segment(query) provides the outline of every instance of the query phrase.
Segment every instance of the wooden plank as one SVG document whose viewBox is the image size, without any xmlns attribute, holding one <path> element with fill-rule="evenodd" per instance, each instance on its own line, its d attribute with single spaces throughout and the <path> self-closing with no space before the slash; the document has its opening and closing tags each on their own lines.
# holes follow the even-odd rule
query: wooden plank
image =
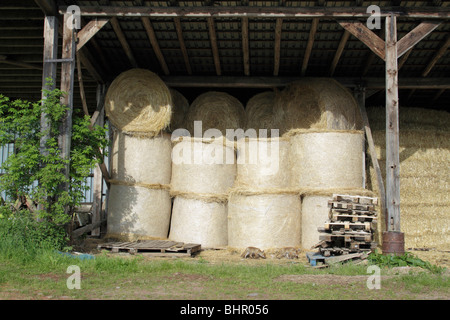
<svg viewBox="0 0 450 320">
<path fill-rule="evenodd" d="M 282 18 L 277 18 L 276 20 L 274 46 L 274 69 L 273 74 L 274 76 L 278 76 L 280 63 L 280 52 L 281 42 L 282 22 L 283 22 Z"/>
<path fill-rule="evenodd" d="M 243 17 L 241 20 L 242 38 L 243 63 L 244 67 L 244 74 L 247 76 L 251 75 L 250 74 L 250 67 L 249 46 L 249 22 L 247 17 Z"/>
<path fill-rule="evenodd" d="M 88 22 L 88 24 L 83 27 L 77 34 L 78 40 L 77 47 L 77 51 L 78 51 L 102 28 L 109 22 L 109 18 L 98 18 Z"/>
<path fill-rule="evenodd" d="M 220 62 L 219 53 L 215 28 L 214 21 L 212 17 L 207 17 L 207 21 L 209 32 L 211 48 L 213 56 L 216 73 L 219 77 L 221 74 L 221 69 Z"/>
<path fill-rule="evenodd" d="M 330 78 L 334 74 L 336 67 L 343 52 L 346 44 L 350 35 L 350 32 L 346 30 L 345 29 L 343 36 L 342 36 L 339 44 L 334 57 L 332 63 L 330 67 L 329 74 Z"/>
<path fill-rule="evenodd" d="M 213 6 L 183 7 L 177 6 L 161 7 L 137 6 L 133 7 L 129 6 L 80 6 L 81 16 L 140 17 L 144 16 L 165 18 L 170 17 L 192 17 L 197 18 L 218 17 L 229 18 L 233 17 L 238 18 L 247 17 L 251 18 L 255 17 L 268 18 L 296 18 L 300 19 L 321 18 L 369 18 L 365 7 L 333 7 L 329 6 L 317 7 L 311 7 L 301 6 L 297 7 L 247 6 Z M 397 16 L 424 19 L 450 19 L 450 8 L 446 7 L 398 7 L 382 6 L 380 12 L 380 17 L 385 17 L 392 13 Z M 68 6 L 59 6 L 59 13 L 64 14 Z"/>
<path fill-rule="evenodd" d="M 103 177 L 102 170 L 99 164 L 97 164 L 94 169 L 93 186 L 93 193 L 92 216 L 92 223 L 96 223 L 101 221 L 102 202 L 103 188 Z M 104 108 L 102 108 L 99 116 L 97 122 L 99 126 L 103 127 L 104 123 Z M 96 228 L 91 231 L 91 236 L 100 236 L 100 228 Z"/>
<path fill-rule="evenodd" d="M 388 231 L 400 231 L 400 172 L 399 149 L 399 124 L 398 81 L 397 56 L 397 35 L 396 20 L 395 16 L 388 16 L 386 19 L 386 95 L 386 203 L 388 227 Z"/>
<path fill-rule="evenodd" d="M 382 59 L 385 60 L 385 46 L 384 41 L 380 38 L 372 31 L 368 28 L 360 21 L 347 21 L 339 20 L 338 22 L 342 27 L 348 31 L 362 42 L 368 46 L 374 53 Z"/>
<path fill-rule="evenodd" d="M 189 58 L 185 44 L 182 32 L 181 22 L 180 18 L 176 17 L 175 16 L 174 20 L 178 41 L 179 41 L 180 49 L 182 53 L 186 68 L 187 73 L 190 75 L 192 74 L 192 70 L 190 65 Z"/>
<path fill-rule="evenodd" d="M 304 76 L 306 72 L 310 56 L 312 51 L 314 40 L 318 25 L 319 21 L 319 18 L 313 18 L 311 26 L 310 31 L 306 48 L 301 69 L 301 75 Z"/>
<path fill-rule="evenodd" d="M 120 26 L 118 19 L 116 17 L 112 17 L 110 21 L 111 25 L 112 26 L 117 37 L 129 60 L 132 67 L 137 68 L 138 68 L 138 65 L 135 58 L 130 46 L 129 45 L 127 40 Z"/>
<path fill-rule="evenodd" d="M 431 71 L 434 66 L 445 53 L 450 45 L 450 34 L 448 34 L 446 39 L 444 43 L 440 46 L 438 51 L 435 53 L 433 57 L 428 64 L 422 73 L 422 77 L 426 77 Z"/>
<path fill-rule="evenodd" d="M 79 85 L 80 95 L 83 110 L 85 115 L 89 116 L 89 112 L 86 99 L 84 88 L 83 77 L 82 78 L 81 62 L 79 58 L 79 54 L 77 53 L 76 57 L 77 69 L 77 73 Z"/>
<path fill-rule="evenodd" d="M 413 47 L 420 41 L 428 35 L 442 23 L 441 21 L 424 21 L 406 35 L 399 40 L 397 44 L 397 58 L 401 57 L 404 54 Z"/>
<path fill-rule="evenodd" d="M 167 65 L 164 57 L 161 50 L 152 25 L 150 19 L 147 17 L 142 17 L 141 19 L 152 47 L 159 62 L 164 73 L 164 74 L 169 75 L 170 73 L 169 69 Z"/>
</svg>

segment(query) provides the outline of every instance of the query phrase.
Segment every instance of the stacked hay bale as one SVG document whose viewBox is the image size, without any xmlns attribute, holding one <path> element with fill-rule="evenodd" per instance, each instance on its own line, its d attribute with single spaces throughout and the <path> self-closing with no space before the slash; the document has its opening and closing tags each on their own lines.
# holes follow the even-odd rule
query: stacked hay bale
<svg viewBox="0 0 450 320">
<path fill-rule="evenodd" d="M 258 137 L 263 137 L 263 134 L 259 132 L 261 129 L 266 130 L 264 137 L 270 137 L 273 129 L 279 130 L 280 126 L 279 124 L 274 122 L 274 110 L 275 92 L 271 91 L 267 91 L 255 95 L 247 102 L 245 110 L 246 114 L 246 118 L 245 125 L 246 130 L 254 129 Z"/>
<path fill-rule="evenodd" d="M 175 130 L 183 127 L 186 115 L 189 108 L 189 103 L 187 99 L 178 91 L 170 87 L 170 91 L 172 99 L 172 115 L 169 127 L 169 131 L 173 132 Z"/>
<path fill-rule="evenodd" d="M 236 174 L 236 166 L 234 144 L 223 138 L 208 139 L 204 138 L 179 137 L 173 141 L 171 194 L 174 199 L 169 237 L 171 240 L 183 242 L 199 243 L 205 248 L 222 247 L 228 245 L 227 216 L 227 201 L 228 191 L 233 185 Z"/>
<path fill-rule="evenodd" d="M 450 156 L 450 131 L 448 125 L 450 121 L 450 114 L 444 111 L 416 108 L 401 107 L 399 112 L 400 142 L 400 189 L 401 231 L 405 233 L 405 248 L 434 248 L 438 250 L 448 250 L 450 246 L 450 196 L 449 192 L 450 180 L 449 160 Z M 385 141 L 385 107 L 373 107 L 367 109 L 379 163 L 383 177 L 385 178 L 386 145 Z M 368 169 L 368 183 L 378 194 L 375 171 L 371 165 Z M 380 218 L 378 231 L 385 230 L 385 220 Z"/>
<path fill-rule="evenodd" d="M 226 129 L 233 129 L 244 128 L 245 122 L 245 109 L 241 102 L 234 97 L 224 92 L 209 91 L 198 96 L 192 103 L 186 115 L 185 125 L 184 127 L 190 132 L 191 136 L 200 137 L 209 129 L 216 129 L 224 136 L 226 136 Z M 201 131 L 196 132 L 194 129 L 196 121 L 201 121 Z M 212 134 L 216 133 L 210 132 Z"/>
<path fill-rule="evenodd" d="M 334 79 L 319 78 L 299 80 L 290 84 L 276 96 L 274 106 L 274 116 L 281 125 L 281 133 L 290 140 L 290 166 L 291 179 L 290 188 L 299 190 L 302 195 L 302 245 L 303 249 L 309 249 L 319 241 L 319 234 L 318 230 L 328 218 L 328 201 L 333 193 L 362 194 L 367 190 L 363 190 L 364 164 L 364 135 L 362 129 L 362 122 L 357 104 L 351 93 Z"/>
<path fill-rule="evenodd" d="M 161 133 L 169 124 L 171 119 L 172 99 L 168 88 L 157 75 L 147 70 L 139 69 L 132 69 L 119 75 L 112 83 L 105 98 L 105 108 L 107 117 L 115 128 L 112 146 L 111 163 L 111 187 L 108 199 L 108 214 L 107 237 L 130 241 L 142 239 L 163 238 L 167 237 L 170 220 L 171 202 L 168 187 L 171 175 L 171 147 L 170 135 Z"/>
</svg>

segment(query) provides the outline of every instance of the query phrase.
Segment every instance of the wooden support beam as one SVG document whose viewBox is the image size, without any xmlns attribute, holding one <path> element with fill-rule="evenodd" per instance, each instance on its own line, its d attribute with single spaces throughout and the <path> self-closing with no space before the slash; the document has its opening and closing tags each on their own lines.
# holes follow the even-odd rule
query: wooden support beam
<svg viewBox="0 0 450 320">
<path fill-rule="evenodd" d="M 221 69 L 220 62 L 219 53 L 215 28 L 214 21 L 212 17 L 207 17 L 207 21 L 209 32 L 211 46 L 216 72 L 217 75 L 221 75 Z"/>
<path fill-rule="evenodd" d="M 116 35 L 130 62 L 133 68 L 137 68 L 138 66 L 137 62 L 125 36 L 120 26 L 118 19 L 116 17 L 112 17 L 110 21 L 112 27 Z"/>
<path fill-rule="evenodd" d="M 178 39 L 180 47 L 182 53 L 186 68 L 188 74 L 190 75 L 192 74 L 192 70 L 190 65 L 189 58 L 185 44 L 182 32 L 181 22 L 179 17 L 174 17 L 174 22 Z"/>
<path fill-rule="evenodd" d="M 243 17 L 241 20 L 242 38 L 242 50 L 243 56 L 244 74 L 247 76 L 251 75 L 250 74 L 250 67 L 249 46 L 249 21 L 247 17 Z"/>
<path fill-rule="evenodd" d="M 303 77 L 306 73 L 307 68 L 311 52 L 312 52 L 313 44 L 319 21 L 319 18 L 313 18 L 311 26 L 309 36 L 305 52 L 301 69 L 301 74 Z"/>
<path fill-rule="evenodd" d="M 431 71 L 434 66 L 442 56 L 443 56 L 450 45 L 450 34 L 448 34 L 446 39 L 444 43 L 440 46 L 439 50 L 435 53 L 433 57 L 430 61 L 427 66 L 422 73 L 422 77 L 426 77 Z"/>
<path fill-rule="evenodd" d="M 152 47 L 158 60 L 165 75 L 169 75 L 170 73 L 169 69 L 167 65 L 164 57 L 162 53 L 152 25 L 150 19 L 147 17 L 142 17 L 141 19 Z"/>
<path fill-rule="evenodd" d="M 93 188 L 93 194 L 92 217 L 92 222 L 93 224 L 97 223 L 101 221 L 102 200 L 103 186 L 103 177 L 102 170 L 99 164 L 94 167 Z M 104 126 L 104 108 L 101 108 L 100 114 L 96 121 L 99 126 Z M 92 230 L 91 235 L 96 236 L 100 236 L 100 228 L 96 228 Z M 98 95 L 97 98 L 99 105 L 101 99 L 100 84 L 97 91 Z"/>
<path fill-rule="evenodd" d="M 386 46 L 385 50 L 386 54 L 386 112 L 386 195 L 387 221 L 388 229 L 385 231 L 391 231 L 400 232 L 400 172 L 399 149 L 399 111 L 398 88 L 397 44 L 397 39 L 396 16 L 387 16 L 385 26 Z"/>
<path fill-rule="evenodd" d="M 78 51 L 104 26 L 109 22 L 109 18 L 99 18 L 89 21 L 77 34 L 78 41 L 77 46 L 77 51 Z"/>
<path fill-rule="evenodd" d="M 412 48 L 408 50 L 398 61 L 398 70 L 400 70 L 406 62 L 411 53 L 413 49 Z"/>
<path fill-rule="evenodd" d="M 92 61 L 94 61 L 93 57 L 87 49 L 87 47 L 82 47 L 79 52 L 78 50 L 78 55 L 80 60 L 82 64 L 88 71 L 95 80 L 100 83 L 104 83 L 103 77 L 100 70 L 99 66 L 94 64 Z"/>
<path fill-rule="evenodd" d="M 85 115 L 89 116 L 89 112 L 87 104 L 86 97 L 84 89 L 84 85 L 83 80 L 81 66 L 81 62 L 79 58 L 79 53 L 76 54 L 77 69 L 77 73 L 79 85 L 80 95 L 83 110 Z"/>
<path fill-rule="evenodd" d="M 346 44 L 349 38 L 350 34 L 351 33 L 346 30 L 345 29 L 343 36 L 342 36 L 339 44 L 334 57 L 332 63 L 330 67 L 329 74 L 330 78 L 334 73 L 337 65 L 342 54 Z"/>
<path fill-rule="evenodd" d="M 80 6 L 82 16 L 139 17 L 147 16 L 150 17 L 184 17 L 203 18 L 212 17 L 235 18 L 249 17 L 270 18 L 296 18 L 300 19 L 323 18 L 368 18 L 369 16 L 365 7 L 333 7 L 329 6 L 315 7 L 294 7 L 282 6 L 276 7 L 268 6 L 264 7 L 258 6 L 211 6 L 185 7 L 175 6 L 161 7 L 137 6 L 133 7 L 117 6 Z M 407 18 L 430 19 L 450 19 L 450 7 L 386 7 L 382 6 L 380 13 L 380 17 L 385 17 L 392 13 L 397 16 Z M 60 13 L 64 14 L 67 7 L 60 6 Z"/>
<path fill-rule="evenodd" d="M 273 74 L 274 76 L 278 76 L 280 63 L 280 57 L 281 39 L 282 25 L 283 19 L 281 18 L 277 18 L 276 20 L 274 46 L 274 69 Z"/>
<path fill-rule="evenodd" d="M 406 35 L 401 38 L 398 42 L 398 51 L 397 56 L 400 57 L 413 47 L 420 41 L 428 35 L 443 22 L 435 20 L 433 21 L 425 21 L 420 24 Z"/>
<path fill-rule="evenodd" d="M 385 46 L 384 41 L 380 38 L 372 31 L 368 28 L 360 21 L 341 21 L 337 21 L 342 27 L 348 31 L 365 44 L 377 55 L 384 60 L 385 58 Z"/>
</svg>

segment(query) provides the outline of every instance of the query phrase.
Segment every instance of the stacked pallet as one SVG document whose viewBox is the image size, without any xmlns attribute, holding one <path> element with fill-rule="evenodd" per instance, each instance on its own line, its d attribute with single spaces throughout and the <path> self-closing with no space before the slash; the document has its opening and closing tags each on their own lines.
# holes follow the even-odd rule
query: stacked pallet
<svg viewBox="0 0 450 320">
<path fill-rule="evenodd" d="M 317 228 L 320 233 L 320 242 L 314 246 L 319 249 L 320 253 L 325 257 L 332 255 L 336 255 L 372 251 L 376 248 L 377 244 L 374 240 L 377 224 L 377 212 L 375 208 L 377 204 L 377 198 L 360 196 L 340 195 L 333 195 L 333 199 L 328 201 L 329 213 L 329 218 L 323 227 Z"/>
</svg>

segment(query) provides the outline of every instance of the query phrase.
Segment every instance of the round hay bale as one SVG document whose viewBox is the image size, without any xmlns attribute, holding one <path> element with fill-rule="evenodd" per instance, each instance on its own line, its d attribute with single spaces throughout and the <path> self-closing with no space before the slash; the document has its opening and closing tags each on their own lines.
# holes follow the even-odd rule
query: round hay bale
<svg viewBox="0 0 450 320">
<path fill-rule="evenodd" d="M 171 190 L 172 194 L 181 193 L 216 194 L 226 194 L 231 186 L 232 188 L 236 175 L 236 169 L 235 152 L 234 147 L 224 144 L 225 139 L 199 139 L 182 137 L 174 142 L 172 153 L 172 167 Z"/>
<path fill-rule="evenodd" d="M 234 248 L 245 248 L 251 246 L 256 247 L 263 250 L 273 248 L 296 246 L 300 246 L 301 234 L 301 205 L 300 196 L 296 194 L 261 194 L 247 195 L 236 193 L 231 193 L 228 204 L 228 246 Z"/>
<path fill-rule="evenodd" d="M 111 178 L 122 181 L 129 182 L 157 184 L 170 184 L 172 166 L 171 161 L 172 142 L 169 134 L 165 133 L 149 138 L 136 136 L 115 130 L 112 143 L 111 156 Z"/>
<path fill-rule="evenodd" d="M 280 125 L 274 122 L 274 107 L 275 93 L 272 91 L 267 91 L 255 95 L 247 102 L 245 110 L 246 112 L 246 130 L 251 129 L 255 129 L 259 137 L 260 136 L 259 131 L 261 129 L 266 129 L 267 133 L 266 137 L 271 137 L 271 129 L 279 129 Z"/>
<path fill-rule="evenodd" d="M 244 128 L 245 122 L 245 108 L 239 100 L 227 93 L 214 91 L 209 91 L 198 96 L 192 103 L 187 113 L 186 118 L 185 128 L 190 132 L 191 136 L 195 136 L 199 138 L 199 134 L 203 135 L 206 130 L 211 129 L 218 129 L 224 137 L 226 134 L 226 129 L 233 129 Z M 194 121 L 202 121 L 202 131 L 194 132 Z"/>
<path fill-rule="evenodd" d="M 291 186 L 294 188 L 317 188 L 321 189 L 342 188 L 359 188 L 363 187 L 364 168 L 364 134 L 360 131 L 316 131 L 307 130 L 298 132 L 290 137 Z"/>
<path fill-rule="evenodd" d="M 172 115 L 170 123 L 169 130 L 173 132 L 175 130 L 183 127 L 184 123 L 185 116 L 189 108 L 189 103 L 187 99 L 178 91 L 174 89 L 170 88 L 170 91 L 172 99 Z"/>
<path fill-rule="evenodd" d="M 108 212 L 107 235 L 110 238 L 117 238 L 126 241 L 130 241 L 150 239 L 164 239 L 168 237 L 172 202 L 168 190 L 162 189 L 153 189 L 137 186 L 118 185 L 112 184 L 108 200 Z"/>
<path fill-rule="evenodd" d="M 143 69 L 132 69 L 122 73 L 114 79 L 109 88 L 105 98 L 105 106 L 106 114 L 113 125 L 121 131 L 130 132 L 139 132 L 152 133 L 156 134 L 167 127 L 170 123 L 172 110 L 172 99 L 169 89 L 159 77 L 151 71 Z"/>
<path fill-rule="evenodd" d="M 311 250 L 312 246 L 316 245 L 319 241 L 320 233 L 318 230 L 319 227 L 323 228 L 329 217 L 328 199 L 329 200 L 333 199 L 331 196 L 321 195 L 305 195 L 302 200 L 302 217 L 301 224 L 302 228 L 301 235 L 301 243 L 302 247 L 306 250 Z"/>
<path fill-rule="evenodd" d="M 169 238 L 170 240 L 188 243 L 198 243 L 202 245 L 202 248 L 213 248 L 226 246 L 228 242 L 227 221 L 227 204 L 220 202 L 205 201 L 198 199 L 190 198 L 186 198 L 182 196 L 178 196 L 174 198 Z"/>
<path fill-rule="evenodd" d="M 345 130 L 360 130 L 362 127 L 362 121 L 357 103 L 348 89 L 332 78 L 306 78 L 290 83 L 286 88 L 276 95 L 274 103 L 274 115 L 275 121 L 281 124 L 281 135 L 292 129 L 322 129 Z"/>
<path fill-rule="evenodd" d="M 237 145 L 237 175 L 235 185 L 251 187 L 253 189 L 289 188 L 290 184 L 289 144 L 289 140 L 285 138 L 252 139 L 246 138 L 238 140 Z"/>
</svg>

